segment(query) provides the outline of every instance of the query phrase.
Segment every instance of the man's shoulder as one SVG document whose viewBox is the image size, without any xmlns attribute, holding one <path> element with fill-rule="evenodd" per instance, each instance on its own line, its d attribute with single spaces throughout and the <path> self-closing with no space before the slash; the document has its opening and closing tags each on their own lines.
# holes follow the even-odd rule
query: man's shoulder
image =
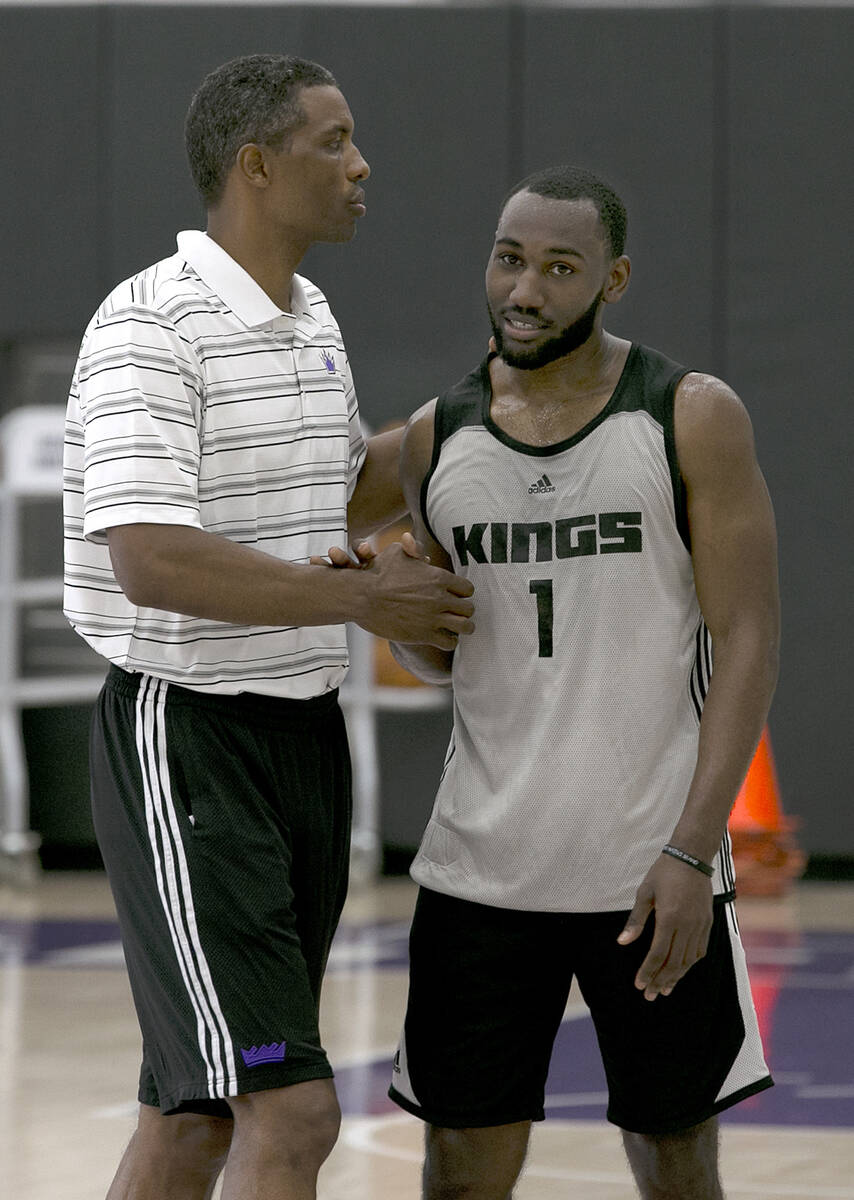
<svg viewBox="0 0 854 1200">
<path fill-rule="evenodd" d="M 131 317 L 141 320 L 147 319 L 159 324 L 172 325 L 185 310 L 198 305 L 204 289 L 198 276 L 181 254 L 176 253 L 141 270 L 117 284 L 106 297 L 94 315 L 87 331 Z"/>
<path fill-rule="evenodd" d="M 694 368 L 688 367 L 668 353 L 656 348 L 640 342 L 632 342 L 629 351 L 629 356 L 634 358 L 635 363 L 641 363 L 645 370 L 668 376 L 679 373 L 684 375 Z"/>
</svg>

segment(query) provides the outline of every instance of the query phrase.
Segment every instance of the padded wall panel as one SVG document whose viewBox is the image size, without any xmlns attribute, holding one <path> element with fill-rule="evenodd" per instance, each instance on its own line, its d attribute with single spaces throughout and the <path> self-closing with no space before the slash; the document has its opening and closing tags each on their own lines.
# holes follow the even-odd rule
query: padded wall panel
<svg viewBox="0 0 854 1200">
<path fill-rule="evenodd" d="M 847 753 L 851 677 L 850 598 L 854 590 L 850 534 L 851 382 L 854 372 L 851 335 L 852 250 L 849 229 L 854 187 L 854 161 L 850 148 L 852 104 L 850 49 L 854 42 L 854 13 L 851 9 L 733 12 L 730 19 L 729 303 L 728 352 L 731 379 L 754 415 L 760 456 L 775 503 L 780 537 L 784 630 L 781 677 L 772 715 L 771 729 L 787 807 L 804 818 L 803 843 L 811 851 L 854 853 L 850 757 Z"/>
<path fill-rule="evenodd" d="M 560 161 L 584 166 L 603 176 L 625 200 L 629 216 L 628 252 L 633 263 L 633 277 L 626 298 L 608 316 L 608 327 L 623 335 L 651 344 L 680 361 L 706 370 L 715 369 L 721 353 L 715 337 L 715 100 L 716 50 L 714 13 L 702 10 L 530 9 L 526 10 L 523 34 L 513 52 L 524 54 L 525 73 L 511 102 L 519 123 L 522 175 Z"/>
<path fill-rule="evenodd" d="M 300 53 L 301 9 L 289 7 L 166 7 L 159 5 L 110 8 L 113 71 L 110 82 L 110 180 L 111 221 L 108 232 L 111 281 L 107 287 L 175 251 L 175 233 L 182 228 L 204 228 L 204 215 L 187 166 L 183 140 L 183 122 L 194 90 L 209 71 L 236 56 L 252 53 Z"/>
<path fill-rule="evenodd" d="M 494 231 L 495 210 L 505 187 L 508 154 L 504 68 L 508 55 L 508 14 L 502 9 L 472 11 L 407 8 L 357 10 L 320 7 L 311 10 L 306 39 L 307 53 L 332 68 L 351 106 L 356 124 L 356 140 L 373 171 L 366 186 L 368 211 L 351 246 L 315 247 L 306 260 L 306 270 L 329 295 L 348 344 L 364 414 L 374 423 L 405 416 L 474 366 L 485 353 L 489 330 L 483 294 L 483 275 Z"/>
<path fill-rule="evenodd" d="M 99 74 L 103 64 L 99 43 L 101 23 L 95 10 L 68 8 L 16 8 L 1 6 L 0 11 L 0 139 L 4 154 L 0 249 L 0 340 L 48 336 L 80 327 L 99 292 L 99 253 L 94 234 L 103 216 L 99 146 L 101 132 Z"/>
</svg>

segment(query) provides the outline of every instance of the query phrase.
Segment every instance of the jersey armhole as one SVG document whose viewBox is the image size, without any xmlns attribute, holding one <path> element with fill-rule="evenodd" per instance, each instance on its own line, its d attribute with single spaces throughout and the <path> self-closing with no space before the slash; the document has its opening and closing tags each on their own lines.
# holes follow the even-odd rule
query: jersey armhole
<svg viewBox="0 0 854 1200">
<path fill-rule="evenodd" d="M 429 520 L 427 512 L 427 497 L 429 486 L 438 464 L 443 438 L 443 420 L 446 396 L 441 394 L 437 399 L 434 416 L 433 429 L 433 445 L 430 465 L 422 481 L 420 492 L 420 506 L 421 516 L 425 527 L 437 544 L 441 545 L 441 541 L 436 534 Z"/>
<path fill-rule="evenodd" d="M 678 385 L 690 371 L 680 367 L 671 377 L 667 385 L 667 402 L 663 416 L 663 426 L 666 452 L 671 481 L 674 506 L 674 514 L 678 532 L 686 550 L 691 551 L 691 541 L 687 510 L 687 496 L 684 482 L 679 465 L 675 437 L 675 396 Z"/>
</svg>

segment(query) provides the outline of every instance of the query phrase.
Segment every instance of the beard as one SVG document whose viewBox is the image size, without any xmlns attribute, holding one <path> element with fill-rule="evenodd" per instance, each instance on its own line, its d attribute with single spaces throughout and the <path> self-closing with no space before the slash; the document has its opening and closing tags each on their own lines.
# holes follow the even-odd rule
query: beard
<svg viewBox="0 0 854 1200">
<path fill-rule="evenodd" d="M 594 328 L 597 314 L 604 292 L 603 288 L 586 311 L 571 324 L 549 338 L 538 346 L 528 351 L 515 351 L 507 349 L 504 342 L 502 329 L 498 324 L 490 306 L 489 314 L 498 355 L 511 367 L 523 370 L 535 370 L 569 354 L 588 340 Z M 520 316 L 525 314 L 520 311 Z"/>
</svg>

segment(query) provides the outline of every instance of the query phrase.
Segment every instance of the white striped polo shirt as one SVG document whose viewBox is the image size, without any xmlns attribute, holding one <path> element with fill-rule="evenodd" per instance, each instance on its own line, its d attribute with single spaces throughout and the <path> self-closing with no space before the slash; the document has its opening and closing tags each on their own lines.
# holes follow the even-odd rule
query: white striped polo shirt
<svg viewBox="0 0 854 1200">
<path fill-rule="evenodd" d="M 125 523 L 179 524 L 202 529 L 300 564 L 347 538 L 347 504 L 365 455 L 356 397 L 340 331 L 323 294 L 308 279 L 294 275 L 291 314 L 281 311 L 246 271 L 202 231 L 179 233 L 178 252 L 119 285 L 101 305 L 84 336 L 68 402 L 64 479 L 65 537 L 65 615 L 79 634 L 99 653 L 120 667 L 214 693 L 255 692 L 298 699 L 320 694 L 340 685 L 348 663 L 345 625 L 275 628 L 233 625 L 134 605 L 123 594 L 112 569 L 105 530 Z"/>
</svg>

